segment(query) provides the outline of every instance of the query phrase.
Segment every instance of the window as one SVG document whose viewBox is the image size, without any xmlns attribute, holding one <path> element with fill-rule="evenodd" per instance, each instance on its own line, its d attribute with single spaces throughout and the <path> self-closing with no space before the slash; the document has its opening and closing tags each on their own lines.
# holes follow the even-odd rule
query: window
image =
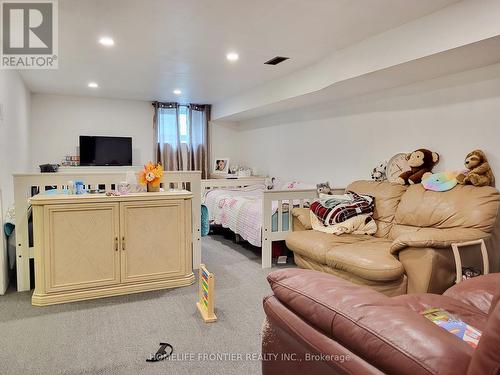
<svg viewBox="0 0 500 375">
<path fill-rule="evenodd" d="M 188 121 L 188 107 L 186 106 L 180 106 L 179 109 L 179 130 L 180 142 L 183 143 L 189 143 Z"/>
<path fill-rule="evenodd" d="M 208 147 L 207 142 L 208 125 L 210 117 L 210 105 L 198 105 L 194 104 L 188 105 L 180 105 L 177 103 L 163 103 L 155 102 L 155 124 L 157 135 L 157 153 L 158 161 L 162 162 L 166 170 L 201 170 L 204 179 L 208 175 L 207 152 Z"/>
</svg>

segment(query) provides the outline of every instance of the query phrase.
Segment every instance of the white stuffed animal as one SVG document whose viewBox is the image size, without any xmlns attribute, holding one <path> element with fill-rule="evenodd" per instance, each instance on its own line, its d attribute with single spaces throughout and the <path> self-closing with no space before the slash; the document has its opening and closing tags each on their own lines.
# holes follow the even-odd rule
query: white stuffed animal
<svg viewBox="0 0 500 375">
<path fill-rule="evenodd" d="M 275 177 L 266 177 L 264 184 L 267 190 L 271 190 L 275 187 L 274 186 L 276 179 Z"/>
<path fill-rule="evenodd" d="M 387 161 L 385 161 L 381 163 L 374 168 L 373 169 L 371 174 L 371 178 L 376 181 L 383 181 L 387 179 L 386 175 Z"/>
</svg>

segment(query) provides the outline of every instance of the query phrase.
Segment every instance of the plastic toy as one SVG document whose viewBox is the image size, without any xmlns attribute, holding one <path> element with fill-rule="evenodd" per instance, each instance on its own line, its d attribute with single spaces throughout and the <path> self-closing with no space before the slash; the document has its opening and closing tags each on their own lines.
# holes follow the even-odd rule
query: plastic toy
<svg viewBox="0 0 500 375">
<path fill-rule="evenodd" d="M 197 304 L 198 309 L 205 323 L 215 322 L 217 318 L 214 312 L 214 293 L 215 295 L 214 282 L 215 280 L 214 275 L 207 270 L 204 264 L 201 264 L 199 270 L 199 300 Z"/>
<path fill-rule="evenodd" d="M 425 189 L 433 191 L 442 192 L 450 190 L 456 186 L 458 182 L 457 183 L 457 178 L 458 172 L 442 172 L 440 173 L 436 173 L 422 179 L 422 184 Z"/>
</svg>

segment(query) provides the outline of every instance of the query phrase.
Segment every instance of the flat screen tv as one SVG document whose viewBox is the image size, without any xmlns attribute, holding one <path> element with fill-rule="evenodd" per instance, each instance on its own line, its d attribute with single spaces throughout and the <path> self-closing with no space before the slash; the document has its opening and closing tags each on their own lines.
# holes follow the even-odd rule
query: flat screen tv
<svg viewBox="0 0 500 375">
<path fill-rule="evenodd" d="M 132 165 L 132 138 L 130 137 L 87 136 L 80 136 L 79 140 L 80 152 L 80 165 L 85 166 L 128 166 Z"/>
</svg>

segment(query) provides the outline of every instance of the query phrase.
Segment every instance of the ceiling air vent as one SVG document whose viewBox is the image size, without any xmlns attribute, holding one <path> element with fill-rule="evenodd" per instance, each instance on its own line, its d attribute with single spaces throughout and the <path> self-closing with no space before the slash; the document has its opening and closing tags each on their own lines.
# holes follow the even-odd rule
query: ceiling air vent
<svg viewBox="0 0 500 375">
<path fill-rule="evenodd" d="M 289 59 L 288 57 L 277 56 L 264 63 L 264 64 L 271 65 L 277 65 Z"/>
</svg>

